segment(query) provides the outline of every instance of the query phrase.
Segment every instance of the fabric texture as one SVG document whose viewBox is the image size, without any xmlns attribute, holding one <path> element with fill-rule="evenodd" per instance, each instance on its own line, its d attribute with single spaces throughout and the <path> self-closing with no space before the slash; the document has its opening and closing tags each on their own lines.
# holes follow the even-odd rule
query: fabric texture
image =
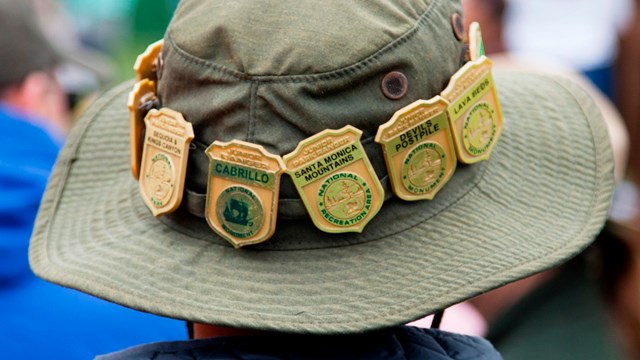
<svg viewBox="0 0 640 360">
<path fill-rule="evenodd" d="M 213 232 L 205 220 L 182 209 L 155 219 L 143 202 L 130 170 L 127 94 L 133 83 L 124 83 L 103 96 L 85 114 L 74 129 L 54 171 L 39 214 L 30 249 L 30 265 L 40 277 L 134 308 L 170 317 L 210 324 L 289 332 L 325 334 L 356 333 L 403 324 L 496 287 L 559 264 L 588 246 L 605 221 L 613 186 L 613 158 L 607 132 L 600 113 L 586 93 L 573 83 L 543 75 L 507 73 L 494 76 L 505 120 L 502 136 L 488 161 L 457 168 L 451 180 L 432 201 L 405 202 L 391 195 L 362 233 L 328 234 L 317 229 L 305 213 L 278 217 L 275 234 L 268 242 L 238 250 Z M 379 178 L 387 178 L 382 151 L 373 139 L 379 127 L 399 109 L 419 99 L 429 99 L 440 93 L 463 62 L 464 44 L 454 36 L 450 17 L 461 10 L 458 0 L 326 3 L 333 11 L 313 11 L 311 2 L 285 1 L 240 1 L 226 2 L 187 0 L 180 4 L 165 37 L 158 92 L 162 104 L 180 112 L 193 124 L 196 136 L 189 157 L 186 189 L 202 193 L 208 177 L 208 161 L 202 149 L 214 140 L 246 139 L 280 156 L 290 152 L 303 139 L 324 129 L 337 129 L 349 124 L 363 131 L 362 142 Z M 393 69 L 403 72 L 409 80 L 409 91 L 400 101 L 384 98 L 379 81 Z M 281 189 L 281 201 L 301 201 L 285 175 Z M 272 46 L 257 43 L 253 54 L 253 36 L 262 39 L 269 32 Z M 295 33 L 308 27 L 319 34 Z"/>
<path fill-rule="evenodd" d="M 215 359 L 248 359 L 255 360 L 298 359 L 302 360 L 323 359 L 381 359 L 390 360 L 413 359 L 455 360 L 486 360 L 501 359 L 499 353 L 485 340 L 481 338 L 461 335 L 434 330 L 409 327 L 400 327 L 375 333 L 352 336 L 333 337 L 329 336 L 291 336 L 237 337 L 218 338 L 180 342 L 150 344 L 99 357 L 98 360 L 122 360 Z"/>
<path fill-rule="evenodd" d="M 0 225 L 0 320 L 0 347 L 3 353 L 0 357 L 8 359 L 87 359 L 99 354 L 144 342 L 187 338 L 184 323 L 134 311 L 73 290 L 54 285 L 35 277 L 28 267 L 28 245 L 39 204 L 49 175 L 61 145 L 52 139 L 48 133 L 30 122 L 26 116 L 0 103 L 0 122 L 3 130 L 0 134 Z M 93 326 L 97 331 L 87 332 L 87 326 Z"/>
</svg>

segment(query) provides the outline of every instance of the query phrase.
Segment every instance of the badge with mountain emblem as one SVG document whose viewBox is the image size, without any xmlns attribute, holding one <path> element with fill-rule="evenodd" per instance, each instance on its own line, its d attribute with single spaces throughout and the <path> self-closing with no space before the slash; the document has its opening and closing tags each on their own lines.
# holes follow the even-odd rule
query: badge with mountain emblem
<svg viewBox="0 0 640 360">
<path fill-rule="evenodd" d="M 266 241 L 272 236 L 275 230 L 278 207 L 280 180 L 281 175 L 284 171 L 284 165 L 280 157 L 269 153 L 261 146 L 238 140 L 234 140 L 227 143 L 216 141 L 206 149 L 206 153 L 210 160 L 210 165 L 205 216 L 211 228 L 237 248 Z"/>
<path fill-rule="evenodd" d="M 338 130 L 325 130 L 300 142 L 293 152 L 284 156 L 287 172 L 291 177 L 314 223 L 320 230 L 331 233 L 350 232 L 361 232 L 365 226 L 380 210 L 384 197 L 384 191 L 360 142 L 362 131 L 348 125 Z"/>
<path fill-rule="evenodd" d="M 488 159 L 500 136 L 503 125 L 503 119 L 494 81 L 491 73 L 492 63 L 487 57 L 481 56 L 478 60 L 467 62 L 457 73 L 453 75 L 448 86 L 441 94 L 450 104 L 448 110 L 449 118 L 452 129 L 454 142 L 459 161 L 469 164 Z"/>
<path fill-rule="evenodd" d="M 145 118 L 146 130 L 141 165 L 141 171 L 139 181 L 140 192 L 146 205 L 156 217 L 176 210 L 182 201 L 188 156 L 189 145 L 194 136 L 192 125 L 183 118 L 182 114 L 167 108 L 163 108 L 159 110 L 151 109 Z"/>
<path fill-rule="evenodd" d="M 417 200 L 432 199 L 441 188 L 449 181 L 455 170 L 457 161 L 447 114 L 448 103 L 439 96 L 429 100 L 418 100 L 396 112 L 390 120 L 379 128 L 375 141 L 382 145 L 393 191 L 399 198 L 410 201 Z"/>
</svg>

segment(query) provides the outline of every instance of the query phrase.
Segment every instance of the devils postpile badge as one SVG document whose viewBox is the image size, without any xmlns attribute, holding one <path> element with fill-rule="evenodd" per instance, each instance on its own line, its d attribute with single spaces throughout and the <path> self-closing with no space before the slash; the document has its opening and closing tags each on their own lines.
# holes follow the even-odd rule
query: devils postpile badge
<svg viewBox="0 0 640 360">
<path fill-rule="evenodd" d="M 449 181 L 455 170 L 457 161 L 450 128 L 446 112 L 448 104 L 445 100 L 438 96 L 430 100 L 419 100 L 396 112 L 391 119 L 380 127 L 375 140 L 382 145 L 383 150 L 394 193 L 402 199 L 411 201 L 415 200 L 432 199 L 439 190 Z"/>
<path fill-rule="evenodd" d="M 153 102 L 156 98 L 156 83 L 147 79 L 143 79 L 134 85 L 133 90 L 129 93 L 128 104 L 130 119 L 130 156 L 132 173 L 135 179 L 139 180 L 140 166 L 142 157 L 143 143 L 144 118 L 148 109 L 143 109 L 144 106 Z"/>
<path fill-rule="evenodd" d="M 216 141 L 206 149 L 206 153 L 210 160 L 210 165 L 205 216 L 211 228 L 237 248 L 266 241 L 272 236 L 275 230 L 278 207 L 280 177 L 284 170 L 284 165 L 280 157 L 269 153 L 261 146 L 237 140 L 225 143 Z"/>
<path fill-rule="evenodd" d="M 332 233 L 347 232 L 361 232 L 365 226 L 380 210 L 384 197 L 384 191 L 360 142 L 362 132 L 354 127 L 349 125 L 337 130 L 325 130 L 299 143 L 293 152 L 284 156 L 287 172 L 291 176 L 307 210 L 315 225 L 323 231 Z"/>
<path fill-rule="evenodd" d="M 192 125 L 184 119 L 181 113 L 165 108 L 159 110 L 151 109 L 145 118 L 146 129 L 139 182 L 140 191 L 144 201 L 155 217 L 174 211 L 178 207 L 182 200 L 188 155 L 189 145 L 194 136 Z"/>
<path fill-rule="evenodd" d="M 500 136 L 503 125 L 503 119 L 494 81 L 491 73 L 492 63 L 487 57 L 481 56 L 478 60 L 468 62 L 452 77 L 448 86 L 441 94 L 450 104 L 448 110 L 449 118 L 454 136 L 454 142 L 459 161 L 469 164 L 488 159 Z"/>
</svg>

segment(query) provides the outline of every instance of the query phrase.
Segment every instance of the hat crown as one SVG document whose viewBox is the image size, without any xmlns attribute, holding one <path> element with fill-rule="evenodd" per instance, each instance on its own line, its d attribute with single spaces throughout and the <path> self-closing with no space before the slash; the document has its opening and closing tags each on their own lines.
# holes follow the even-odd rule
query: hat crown
<svg viewBox="0 0 640 360">
<path fill-rule="evenodd" d="M 459 0 L 353 2 L 331 1 L 216 1 L 188 0 L 181 2 L 166 34 L 163 52 L 164 63 L 158 89 L 163 105 L 181 112 L 194 127 L 196 151 L 192 152 L 187 175 L 187 188 L 199 192 L 206 191 L 208 161 L 202 151 L 215 140 L 226 141 L 237 139 L 261 145 L 274 154 L 281 155 L 291 152 L 300 141 L 325 129 L 338 129 L 350 124 L 363 131 L 363 143 L 373 139 L 379 126 L 390 119 L 394 112 L 417 99 L 427 99 L 442 92 L 452 74 L 463 64 L 463 44 L 455 37 L 450 21 L 452 14 L 461 12 Z M 399 99 L 389 99 L 382 93 L 381 82 L 385 75 L 398 70 L 408 78 L 407 93 Z M 385 172 L 384 160 L 372 163 L 378 174 Z M 296 197 L 294 190 L 285 186 L 281 195 L 285 197 Z"/>
</svg>

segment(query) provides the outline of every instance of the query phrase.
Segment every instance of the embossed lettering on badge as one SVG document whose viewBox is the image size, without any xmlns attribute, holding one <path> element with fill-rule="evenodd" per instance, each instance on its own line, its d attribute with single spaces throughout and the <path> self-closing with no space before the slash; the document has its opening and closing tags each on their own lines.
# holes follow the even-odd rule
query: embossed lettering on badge
<svg viewBox="0 0 640 360">
<path fill-rule="evenodd" d="M 275 231 L 281 175 L 284 171 L 284 163 L 280 157 L 269 153 L 261 146 L 237 140 L 225 143 L 216 141 L 206 149 L 206 153 L 210 160 L 206 210 L 205 216 L 211 228 L 237 248 L 247 245 L 263 242 L 269 239 Z"/>
<path fill-rule="evenodd" d="M 332 233 L 349 232 L 361 232 L 365 226 L 380 210 L 384 197 L 384 191 L 360 142 L 361 131 L 349 125 L 337 130 L 325 130 L 299 143 L 293 152 L 284 156 L 287 172 L 291 177 L 315 225 L 323 231 Z"/>
<path fill-rule="evenodd" d="M 438 96 L 430 100 L 419 100 L 396 112 L 390 120 L 379 128 L 375 141 L 381 144 L 385 155 L 385 159 L 393 190 L 398 197 L 405 200 L 417 200 L 432 199 L 439 190 L 449 181 L 455 170 L 457 161 L 450 128 L 446 112 L 448 104 L 442 97 Z"/>
<path fill-rule="evenodd" d="M 144 201 L 155 217 L 177 210 L 182 200 L 188 155 L 189 145 L 194 136 L 192 125 L 184 119 L 180 113 L 167 108 L 163 108 L 159 110 L 152 109 L 145 118 L 146 133 L 144 142 L 139 183 L 140 191 Z"/>
<path fill-rule="evenodd" d="M 454 136 L 454 142 L 459 161 L 470 164 L 483 160 L 488 159 L 500 136 L 503 126 L 503 118 L 495 84 L 491 73 L 492 63 L 487 57 L 481 56 L 478 60 L 468 62 L 454 75 L 446 89 L 442 92 L 442 96 L 450 103 L 448 114 Z"/>
</svg>

